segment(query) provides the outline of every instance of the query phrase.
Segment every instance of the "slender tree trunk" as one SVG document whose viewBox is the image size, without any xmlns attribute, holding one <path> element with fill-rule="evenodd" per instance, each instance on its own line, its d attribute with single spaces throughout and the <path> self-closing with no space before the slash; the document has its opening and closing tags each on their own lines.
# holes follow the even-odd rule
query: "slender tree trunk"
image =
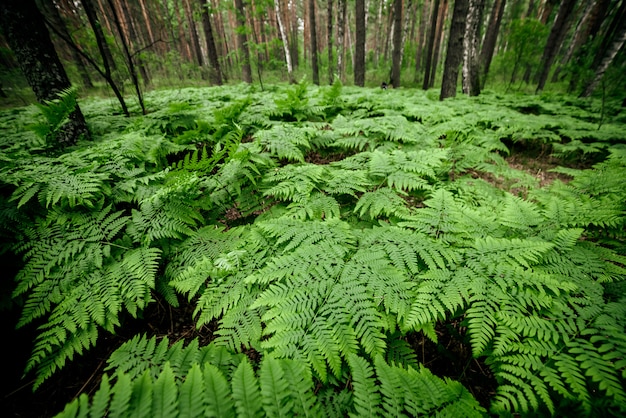
<svg viewBox="0 0 626 418">
<path fill-rule="evenodd" d="M 345 26 L 347 11 L 347 5 L 346 0 L 338 0 L 338 14 L 337 37 L 337 70 L 341 81 L 344 82 L 345 80 Z"/>
<path fill-rule="evenodd" d="M 327 9 L 327 38 L 328 60 L 328 70 L 329 84 L 334 84 L 333 61 L 333 0 L 328 0 Z"/>
<path fill-rule="evenodd" d="M 355 0 L 355 7 L 356 29 L 356 37 L 354 57 L 354 82 L 356 86 L 364 87 L 365 78 L 365 40 L 366 36 L 365 19 L 365 0 Z"/>
<path fill-rule="evenodd" d="M 238 42 L 241 55 L 242 77 L 244 82 L 251 83 L 252 79 L 250 61 L 250 55 L 248 45 L 248 39 L 244 30 L 246 25 L 246 17 L 244 5 L 242 0 L 235 0 L 236 12 L 236 19 L 239 29 L 237 35 Z"/>
<path fill-rule="evenodd" d="M 444 33 L 443 29 L 445 17 L 447 14 L 448 0 L 443 0 L 443 2 L 440 6 L 440 9 L 438 14 L 436 32 L 435 41 L 433 47 L 432 67 L 430 73 L 429 88 L 435 87 L 434 85 L 440 52 L 440 46 Z"/>
<path fill-rule="evenodd" d="M 319 73 L 318 62 L 317 39 L 317 34 L 315 12 L 315 0 L 308 0 L 309 16 L 310 41 L 311 55 L 312 73 L 313 83 L 319 86 Z"/>
<path fill-rule="evenodd" d="M 552 65 L 565 36 L 569 21 L 573 13 L 576 0 L 563 0 L 561 3 L 545 47 L 541 61 L 540 70 L 537 74 L 535 81 L 537 85 L 536 93 L 542 91 L 548 78 L 549 73 Z"/>
<path fill-rule="evenodd" d="M 495 0 L 490 16 L 489 22 L 483 43 L 480 55 L 480 59 L 482 66 L 482 86 L 484 87 L 494 53 L 504 10 L 506 4 L 506 0 Z"/>
<path fill-rule="evenodd" d="M 595 69 L 594 76 L 592 80 L 583 91 L 580 97 L 589 97 L 593 92 L 602 78 L 607 69 L 611 64 L 617 54 L 624 45 L 626 41 L 626 21 L 622 19 L 609 46 L 601 60 L 599 66 Z"/>
<path fill-rule="evenodd" d="M 190 39 L 195 62 L 199 67 L 203 67 L 203 56 L 199 41 L 198 33 L 196 24 L 194 18 L 193 9 L 190 0 L 182 0 L 183 5 L 187 21 Z"/>
<path fill-rule="evenodd" d="M 138 25 L 133 21 L 133 12 L 129 9 L 131 5 L 126 2 L 123 3 L 118 0 L 118 8 L 121 12 L 120 21 L 124 30 L 125 38 L 122 42 L 122 45 L 126 44 L 126 48 L 129 52 L 128 59 L 133 61 L 133 67 L 136 62 L 136 67 L 139 71 L 145 87 L 150 84 L 150 77 L 142 60 L 136 53 L 130 53 L 130 50 L 134 43 L 134 49 L 138 50 L 140 46 L 141 38 L 139 34 Z"/>
<path fill-rule="evenodd" d="M 429 0 L 424 0 L 420 19 L 420 23 L 418 33 L 417 46 L 416 50 L 415 63 L 415 75 L 414 80 L 417 82 L 420 71 L 423 58 L 423 54 L 426 30 L 427 20 L 427 15 Z"/>
<path fill-rule="evenodd" d="M 423 90 L 427 90 L 430 86 L 431 68 L 432 64 L 433 52 L 435 41 L 439 8 L 440 4 L 440 0 L 434 0 L 433 8 L 431 12 L 430 29 L 426 47 L 425 68 L 425 72 L 423 84 Z"/>
<path fill-rule="evenodd" d="M 4 0 L 0 12 L 0 25 L 7 40 L 16 58 L 20 68 L 40 103 L 44 103 L 57 98 L 58 93 L 71 87 L 69 79 L 58 57 L 45 25 L 43 17 L 37 7 L 34 0 Z M 56 139 L 61 147 L 73 145 L 81 137 L 89 137 L 89 132 L 83 115 L 78 104 L 70 115 L 68 120 L 58 133 Z"/>
<path fill-rule="evenodd" d="M 274 0 L 274 5 L 276 16 L 284 51 L 288 74 L 290 84 L 295 82 L 293 75 L 293 69 L 289 47 L 288 39 L 286 33 L 282 18 L 279 4 L 280 0 Z"/>
<path fill-rule="evenodd" d="M 394 18 L 393 46 L 392 63 L 392 73 L 391 82 L 394 88 L 399 88 L 400 86 L 401 63 L 402 51 L 402 13 L 403 9 L 402 0 L 394 0 L 393 8 Z"/>
<path fill-rule="evenodd" d="M 482 13 L 484 6 L 484 0 L 469 0 L 469 5 L 464 40 L 463 65 L 462 76 L 463 92 L 470 96 L 480 95 L 479 59 L 478 54 L 478 44 L 480 37 L 480 29 L 482 17 Z"/>
<path fill-rule="evenodd" d="M 440 100 L 450 97 L 455 97 L 456 94 L 459 68 L 463 60 L 463 42 L 465 34 L 466 18 L 469 4 L 469 0 L 455 0 L 449 38 L 448 43 L 440 96 Z"/>
<path fill-rule="evenodd" d="M 129 70 L 131 77 L 142 112 L 145 116 L 146 111 L 137 75 L 132 57 L 129 50 L 127 41 L 123 30 L 121 24 L 120 20 L 115 7 L 112 2 L 112 0 L 108 0 L 109 5 L 111 9 L 113 15 L 113 19 L 118 31 L 123 48 L 124 53 L 126 58 Z"/>
<path fill-rule="evenodd" d="M 202 10 L 202 21 L 205 34 L 208 55 L 210 66 L 210 78 L 212 83 L 218 85 L 222 85 L 222 71 L 221 71 L 219 59 L 214 39 L 213 31 L 210 18 L 210 12 L 211 6 L 208 0 L 199 0 Z"/>
</svg>

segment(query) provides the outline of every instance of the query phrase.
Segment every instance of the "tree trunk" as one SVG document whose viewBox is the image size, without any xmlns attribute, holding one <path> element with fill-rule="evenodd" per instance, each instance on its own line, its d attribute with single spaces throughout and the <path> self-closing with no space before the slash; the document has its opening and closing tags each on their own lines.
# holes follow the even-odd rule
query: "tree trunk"
<svg viewBox="0 0 626 418">
<path fill-rule="evenodd" d="M 116 8 L 112 2 L 114 0 L 108 0 L 108 2 L 112 12 L 114 23 L 118 31 L 123 49 L 124 54 L 126 58 L 129 71 L 141 109 L 143 114 L 145 115 L 146 111 L 143 99 L 142 94 L 134 64 L 133 59 L 131 55 L 128 47 L 128 43 L 125 36 Z"/>
<path fill-rule="evenodd" d="M 440 7 L 437 20 L 435 40 L 433 47 L 433 54 L 430 73 L 429 88 L 435 87 L 434 85 L 440 52 L 440 46 L 444 33 L 443 29 L 444 25 L 445 16 L 447 15 L 448 5 L 448 0 L 444 0 Z"/>
<path fill-rule="evenodd" d="M 399 88 L 400 86 L 401 63 L 402 51 L 402 14 L 403 10 L 402 0 L 394 0 L 393 8 L 394 20 L 393 43 L 392 66 L 392 75 L 390 81 L 394 88 Z"/>
<path fill-rule="evenodd" d="M 210 78 L 212 83 L 218 85 L 222 85 L 222 71 L 221 71 L 219 59 L 215 43 L 210 17 L 210 12 L 211 6 L 208 0 L 199 0 L 202 10 L 202 21 L 207 45 L 207 49 L 210 67 Z"/>
<path fill-rule="evenodd" d="M 34 0 L 4 0 L 3 5 L 0 9 L 0 25 L 9 44 L 15 56 L 20 68 L 40 103 L 56 99 L 59 92 L 72 87 L 69 79 L 57 55 L 45 25 L 44 19 L 37 7 Z M 89 137 L 89 132 L 83 115 L 78 105 L 70 115 L 69 119 L 58 133 L 56 139 L 61 147 L 75 144 L 80 137 Z"/>
<path fill-rule="evenodd" d="M 426 30 L 426 20 L 429 0 L 425 0 L 423 4 L 422 9 L 419 26 L 417 43 L 415 61 L 415 75 L 414 79 L 416 83 L 420 72 L 423 58 L 423 54 Z"/>
<path fill-rule="evenodd" d="M 334 84 L 333 61 L 333 0 L 328 0 L 327 15 L 327 39 L 328 61 L 328 70 L 329 84 Z"/>
<path fill-rule="evenodd" d="M 338 14 L 337 37 L 337 69 L 341 82 L 345 81 L 345 26 L 347 10 L 347 5 L 346 0 L 338 0 Z"/>
<path fill-rule="evenodd" d="M 431 69 L 432 65 L 433 51 L 435 42 L 437 21 L 438 19 L 438 13 L 440 5 L 440 0 L 434 0 L 434 3 L 432 7 L 430 23 L 429 28 L 429 35 L 427 41 L 426 49 L 425 66 L 425 71 L 423 83 L 423 90 L 427 90 L 430 85 Z"/>
<path fill-rule="evenodd" d="M 194 18 L 193 9 L 190 0 L 182 0 L 185 13 L 187 20 L 189 34 L 195 63 L 200 67 L 204 66 L 203 65 L 203 56 L 199 41 L 198 33 L 196 24 Z"/>
<path fill-rule="evenodd" d="M 489 22 L 481 50 L 480 59 L 482 66 L 482 86 L 484 87 L 490 66 L 492 60 L 504 10 L 506 4 L 506 0 L 495 0 L 490 16 Z"/>
<path fill-rule="evenodd" d="M 459 68 L 463 60 L 463 42 L 465 33 L 466 19 L 469 4 L 469 0 L 455 0 L 449 38 L 448 43 L 440 96 L 440 100 L 450 97 L 455 97 L 456 94 Z"/>
<path fill-rule="evenodd" d="M 318 61 L 317 40 L 317 36 L 315 12 L 315 0 L 308 0 L 309 14 L 310 43 L 311 51 L 312 76 L 314 84 L 319 85 L 319 74 Z"/>
<path fill-rule="evenodd" d="M 355 0 L 355 7 L 356 29 L 356 36 L 354 58 L 354 82 L 356 86 L 364 87 L 365 78 L 365 40 L 366 36 L 365 19 L 365 0 Z"/>
<path fill-rule="evenodd" d="M 622 19 L 609 46 L 601 60 L 599 65 L 595 70 L 593 79 L 584 90 L 580 97 L 589 97 L 593 92 L 602 78 L 607 69 L 613 61 L 617 54 L 624 45 L 626 41 L 626 20 Z"/>
<path fill-rule="evenodd" d="M 540 70 L 537 74 L 535 81 L 537 84 L 536 92 L 540 92 L 545 86 L 551 67 L 564 39 L 567 29 L 569 21 L 573 13 L 576 0 L 563 0 L 560 5 L 559 9 L 550 33 L 541 59 Z"/>
<path fill-rule="evenodd" d="M 462 78 L 463 92 L 470 96 L 475 96 L 480 94 L 480 85 L 478 51 L 478 45 L 480 37 L 480 29 L 484 4 L 484 0 L 469 0 L 469 7 L 467 16 L 463 46 L 463 61 Z"/>
<path fill-rule="evenodd" d="M 70 38 L 69 32 L 64 22 L 56 5 L 52 2 L 44 1 L 39 1 L 40 7 L 44 10 L 45 16 L 49 20 L 48 24 L 54 26 L 58 32 L 64 35 L 60 39 Z M 87 70 L 85 63 L 79 53 L 74 49 L 70 47 L 69 50 L 70 55 L 77 69 L 82 81 L 83 86 L 86 88 L 93 88 L 93 84 L 90 76 Z"/>
<path fill-rule="evenodd" d="M 250 84 L 252 81 L 250 61 L 250 56 L 247 36 L 245 31 L 246 21 L 246 16 L 244 6 L 242 0 L 235 0 L 236 12 L 236 19 L 238 27 L 237 36 L 240 52 L 242 56 L 241 58 L 242 74 L 243 81 Z"/>
<path fill-rule="evenodd" d="M 293 69 L 289 47 L 288 39 L 286 33 L 282 18 L 279 4 L 280 0 L 274 0 L 274 5 L 276 16 L 284 51 L 288 74 L 290 84 L 295 82 L 293 75 Z"/>
</svg>

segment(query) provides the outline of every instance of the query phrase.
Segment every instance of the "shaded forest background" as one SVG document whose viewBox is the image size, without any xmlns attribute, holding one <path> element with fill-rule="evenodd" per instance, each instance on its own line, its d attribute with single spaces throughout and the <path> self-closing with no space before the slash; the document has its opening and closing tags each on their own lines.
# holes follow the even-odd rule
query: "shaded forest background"
<svg viewBox="0 0 626 418">
<path fill-rule="evenodd" d="M 387 1 L 343 0 L 168 0 L 158 1 L 136 0 L 36 0 L 56 49 L 73 85 L 81 87 L 81 94 L 95 94 L 123 101 L 130 95 L 144 113 L 142 92 L 160 87 L 217 85 L 242 82 L 259 84 L 262 89 L 267 82 L 308 80 L 316 84 L 331 84 L 338 79 L 345 85 L 377 86 L 384 82 L 397 87 L 442 88 L 441 98 L 454 96 L 458 89 L 470 95 L 479 94 L 482 87 L 512 91 L 537 92 L 547 88 L 582 96 L 609 94 L 623 98 L 625 76 L 626 3 L 613 0 L 560 1 L 464 0 L 391 0 Z M 4 105 L 22 105 L 32 102 L 33 98 L 4 33 L 0 41 L 0 78 Z"/>
</svg>

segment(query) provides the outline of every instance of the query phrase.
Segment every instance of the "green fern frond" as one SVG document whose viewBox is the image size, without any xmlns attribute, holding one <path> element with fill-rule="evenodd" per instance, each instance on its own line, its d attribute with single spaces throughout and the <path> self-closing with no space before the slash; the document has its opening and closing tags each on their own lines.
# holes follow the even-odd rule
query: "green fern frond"
<svg viewBox="0 0 626 418">
<path fill-rule="evenodd" d="M 247 417 L 256 417 L 262 406 L 262 398 L 258 382 L 255 378 L 254 373 L 250 364 L 245 358 L 233 374 L 232 383 L 232 392 L 235 403 L 236 410 L 238 416 Z"/>
<path fill-rule="evenodd" d="M 327 171 L 324 167 L 313 164 L 304 164 L 302 165 L 289 165 L 268 173 L 263 180 L 267 187 L 263 194 L 266 196 L 273 196 L 279 199 L 295 201 L 305 199 L 313 190 L 317 189 Z"/>
<path fill-rule="evenodd" d="M 355 413 L 349 415 L 356 417 L 362 417 L 366 416 L 371 417 L 383 415 L 380 406 L 381 400 L 377 387 L 373 367 L 364 359 L 354 354 L 348 357 L 348 361 L 352 374 L 352 381 Z"/>
<path fill-rule="evenodd" d="M 370 219 L 375 219 L 382 215 L 387 217 L 396 216 L 394 217 L 404 218 L 409 216 L 410 212 L 406 205 L 405 200 L 399 194 L 403 191 L 395 191 L 391 188 L 384 187 L 371 191 L 366 192 L 359 198 L 353 210 L 361 217 L 369 216 Z"/>
<path fill-rule="evenodd" d="M 273 156 L 279 159 L 284 159 L 288 161 L 292 161 L 304 163 L 304 152 L 312 147 L 308 141 L 311 134 L 310 129 L 297 127 L 289 125 L 274 125 L 271 129 L 258 131 L 256 132 L 255 137 L 266 150 Z"/>
</svg>

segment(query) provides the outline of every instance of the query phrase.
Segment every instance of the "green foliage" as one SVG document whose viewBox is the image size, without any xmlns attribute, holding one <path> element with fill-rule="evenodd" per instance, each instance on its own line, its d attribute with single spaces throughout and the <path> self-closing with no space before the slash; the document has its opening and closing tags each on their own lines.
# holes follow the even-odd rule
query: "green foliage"
<svg viewBox="0 0 626 418">
<path fill-rule="evenodd" d="M 57 143 L 57 136 L 62 127 L 68 122 L 70 114 L 77 108 L 77 89 L 74 87 L 70 87 L 61 91 L 57 95 L 57 99 L 47 101 L 43 104 L 37 103 L 36 105 L 41 114 L 44 118 L 43 122 L 30 125 L 30 129 L 34 131 L 39 137 L 43 139 L 48 147 L 54 147 Z"/>
<path fill-rule="evenodd" d="M 127 316 L 139 317 L 154 300 L 174 306 L 190 304 L 197 328 L 211 330 L 211 343 L 136 336 L 114 351 L 98 391 L 68 404 L 62 416 L 146 415 L 268 416 L 482 416 L 488 414 L 559 414 L 598 415 L 625 412 L 626 300 L 623 293 L 626 276 L 626 157 L 619 123 L 606 122 L 599 131 L 590 112 L 573 102 L 561 103 L 547 97 L 484 96 L 437 102 L 421 92 L 397 90 L 393 101 L 378 91 L 336 86 L 327 90 L 302 84 L 277 89 L 278 96 L 237 87 L 184 91 L 185 100 L 170 91 L 149 99 L 164 109 L 126 123 L 99 121 L 105 133 L 55 158 L 17 147 L 18 133 L 9 131 L 0 146 L 2 236 L 10 243 L 1 249 L 24 257 L 12 295 L 23 311 L 18 325 L 36 324 L 39 328 L 27 370 L 34 370 L 36 388 L 70 360 L 99 343 L 101 334 L 115 332 Z M 411 341 L 417 334 L 439 344 L 443 338 L 493 373 L 493 396 L 482 406 L 458 380 L 437 377 L 438 370 L 425 368 L 432 359 Z M 556 152 L 603 143 L 592 169 L 556 168 L 562 178 L 542 187 L 533 175 L 510 166 L 506 156 L 522 147 L 553 146 Z M 102 110 L 85 106 L 88 119 Z"/>
</svg>

